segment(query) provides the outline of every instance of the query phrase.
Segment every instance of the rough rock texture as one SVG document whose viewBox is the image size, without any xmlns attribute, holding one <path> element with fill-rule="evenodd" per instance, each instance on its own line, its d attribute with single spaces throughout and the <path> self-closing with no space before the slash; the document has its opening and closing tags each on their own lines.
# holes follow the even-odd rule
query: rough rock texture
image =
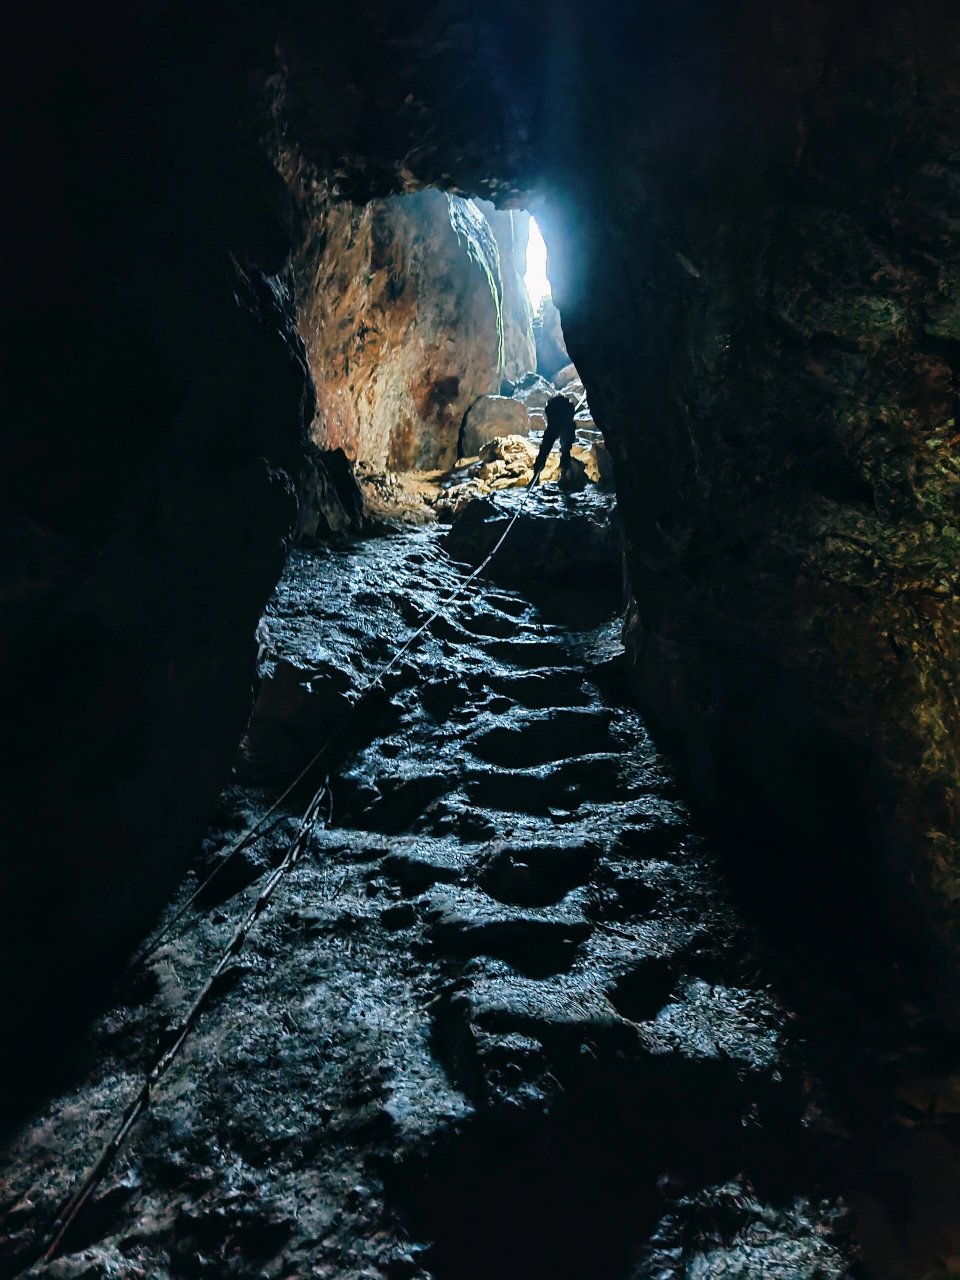
<svg viewBox="0 0 960 1280">
<path fill-rule="evenodd" d="M 535 358 L 529 305 L 522 280 L 525 246 L 520 214 L 498 213 L 487 205 L 498 250 L 502 335 L 498 327 L 498 301 L 483 269 L 472 259 L 451 225 L 447 197 L 435 190 L 358 205 L 331 201 L 298 171 L 290 180 L 303 205 L 304 242 L 295 259 L 298 321 L 319 397 L 312 435 L 325 448 L 342 448 L 350 458 L 395 470 L 433 469 L 453 463 L 463 414 L 477 397 L 498 390 L 503 377 L 514 378 L 531 367 Z"/>
<path fill-rule="evenodd" d="M 612 181 L 578 189 L 578 219 L 558 218 L 552 231 L 578 252 L 554 254 L 565 333 L 616 458 L 635 601 L 630 635 L 642 696 L 687 742 L 694 774 L 705 793 L 719 799 L 734 777 L 767 799 L 770 814 L 791 813 L 802 841 L 821 848 L 851 889 L 842 902 L 855 914 L 871 898 L 880 854 L 891 874 L 889 915 L 913 929 L 912 901 L 940 935 L 960 940 L 958 601 L 957 306 L 960 89 L 952 56 L 960 31 L 956 8 L 927 2 L 917 8 L 882 4 L 864 25 L 857 5 L 812 5 L 783 17 L 747 4 L 724 40 L 714 27 L 683 50 L 680 26 L 669 35 L 671 95 L 696 90 L 690 110 L 663 128 L 641 108 L 616 139 L 639 163 L 610 169 Z M 585 30 L 580 69 L 600 75 L 608 45 Z M 599 337 L 631 335 L 631 350 L 608 346 L 601 370 Z"/>
<path fill-rule="evenodd" d="M 557 387 L 547 379 L 536 373 L 531 372 L 526 374 L 513 385 L 511 392 L 512 396 L 526 405 L 529 410 L 542 410 L 550 398 L 557 394 Z"/>
<path fill-rule="evenodd" d="M 540 437 L 510 435 L 496 438 L 482 446 L 477 461 L 464 464 L 439 478 L 439 488 L 432 498 L 433 508 L 439 518 L 448 521 L 463 511 L 472 503 L 502 490 L 529 487 L 534 479 L 534 468 L 539 451 Z M 587 442 L 578 441 L 573 447 L 574 471 L 578 481 L 583 478 L 608 490 L 612 488 L 608 473 L 610 461 L 605 449 L 595 441 Z M 555 447 L 548 456 L 539 477 L 537 489 L 550 485 L 560 480 L 560 450 Z M 567 514 L 574 514 L 574 507 L 563 508 Z"/>
<path fill-rule="evenodd" d="M 596 491 L 570 498 L 539 488 L 529 497 L 512 491 L 471 503 L 458 515 L 446 539 L 446 548 L 454 558 L 478 563 L 491 551 L 519 507 L 519 517 L 511 532 L 509 554 L 499 558 L 496 572 L 505 581 L 529 580 L 550 585 L 599 586 L 618 587 L 622 577 L 621 551 L 616 519 L 611 519 L 611 498 Z"/>
<path fill-rule="evenodd" d="M 864 904 L 884 867 L 895 913 L 908 924 L 911 902 L 939 938 L 958 939 L 958 658 L 956 337 L 958 80 L 954 60 L 960 17 L 948 0 L 881 0 L 866 23 L 855 0 L 816 0 L 785 13 L 755 0 L 741 0 L 731 9 L 690 2 L 659 10 L 553 5 L 547 23 L 490 5 L 482 17 L 447 27 L 445 4 L 419 6 L 401 25 L 382 17 L 384 47 L 402 49 L 403 104 L 393 132 L 373 147 L 358 123 L 337 134 L 319 106 L 333 55 L 302 26 L 290 40 L 283 106 L 289 126 L 310 156 L 340 155 L 338 176 L 351 190 L 439 181 L 522 203 L 535 185 L 564 335 L 616 460 L 636 606 L 631 633 L 639 689 L 662 722 L 685 741 L 702 793 L 718 799 L 731 775 L 748 781 L 773 815 L 788 814 L 800 840 L 829 850 Z M 542 48 L 532 75 L 520 51 Z M 392 92 L 380 81 L 370 99 L 385 104 Z"/>
<path fill-rule="evenodd" d="M 521 209 L 498 209 L 488 201 L 477 199 L 476 203 L 491 226 L 499 247 L 502 270 L 504 320 L 504 378 L 514 381 L 536 367 L 536 350 L 533 329 L 533 316 L 524 278 L 529 235 L 530 213 Z"/>
<path fill-rule="evenodd" d="M 363 531 L 367 523 L 364 496 L 350 462 L 342 450 L 319 450 L 311 443 L 305 449 L 301 471 L 299 515 L 297 525 L 297 540 L 307 544 L 317 540 L 355 535 Z"/>
<path fill-rule="evenodd" d="M 822 1159 L 833 1143 L 812 1104 L 820 1092 L 716 865 L 635 710 L 624 705 L 618 593 L 592 582 L 554 608 L 482 581 L 465 606 L 444 613 L 348 724 L 354 756 L 335 778 L 332 826 L 319 832 L 213 993 L 195 1030 L 55 1260 L 31 1272 L 48 1280 L 318 1276 L 330 1280 L 582 1280 L 586 1276 L 666 1280 L 726 1274 L 758 1280 L 842 1280 L 851 1249 L 833 1168 Z M 381 637 L 405 637 L 460 581 L 432 529 L 329 551 L 295 552 L 263 622 L 262 684 L 239 783 L 230 785 L 197 867 L 200 876 L 271 798 L 275 771 L 311 756 L 389 652 Z M 84 1067 L 6 1151 L 0 1183 L 0 1276 L 22 1274 L 74 1179 L 89 1167 L 122 1105 L 290 841 L 300 807 L 287 802 L 273 828 L 218 873 L 178 927 L 97 1023 Z M 553 541 L 583 555 L 579 529 L 552 513 Z"/>
<path fill-rule="evenodd" d="M 268 6 L 107 5 L 57 14 L 22 6 L 9 26 L 11 116 L 38 127 L 4 135 L 20 205 L 6 256 L 14 394 L 4 417 L 5 663 L 14 733 L 6 929 L 28 1008 L 37 989 L 69 1008 L 71 984 L 138 928 L 200 826 L 246 714 L 254 620 L 281 563 L 303 461 L 301 424 L 311 407 L 282 296 L 284 190 L 264 161 L 297 152 L 337 197 L 363 202 L 431 184 L 523 205 L 539 190 L 554 292 L 571 352 L 614 455 L 636 605 L 631 637 L 641 692 L 686 743 L 702 791 L 760 799 L 811 851 L 828 838 L 858 906 L 884 864 L 899 892 L 894 915 L 916 901 L 939 936 L 956 938 L 958 745 L 956 528 L 957 10 L 948 0 L 886 1 L 816 0 L 787 10 L 754 0 L 627 7 L 619 3 L 464 6 L 443 0 L 330 8 L 287 1 Z M 263 134 L 258 154 L 242 127 L 252 120 Z M 237 293 L 270 319 L 265 325 L 234 301 Z"/>
<path fill-rule="evenodd" d="M 481 397 L 470 406 L 465 415 L 458 450 L 459 456 L 470 458 L 478 456 L 482 448 L 496 437 L 527 434 L 529 423 L 527 409 L 521 401 L 509 397 L 488 395 Z"/>
<path fill-rule="evenodd" d="M 286 541 L 294 528 L 312 398 L 282 271 L 288 247 L 275 219 L 283 185 L 236 125 L 248 92 L 242 68 L 270 57 L 270 30 L 199 11 L 176 17 L 164 8 L 106 3 L 94 14 L 63 12 L 50 39 L 51 15 L 24 6 L 6 30 L 14 114 L 40 127 L 6 131 L 4 171 L 17 177 L 4 291 L 9 318 L 0 467 L 0 619 L 6 736 L 2 782 L 3 864 L 0 891 L 0 970 L 4 975 L 1 1017 L 10 1036 L 2 1067 L 15 1084 L 41 1087 L 68 1051 L 64 1040 L 103 975 L 144 931 L 209 819 L 250 705 L 258 617 L 284 563 Z M 198 134 L 221 144 L 196 146 Z"/>
</svg>

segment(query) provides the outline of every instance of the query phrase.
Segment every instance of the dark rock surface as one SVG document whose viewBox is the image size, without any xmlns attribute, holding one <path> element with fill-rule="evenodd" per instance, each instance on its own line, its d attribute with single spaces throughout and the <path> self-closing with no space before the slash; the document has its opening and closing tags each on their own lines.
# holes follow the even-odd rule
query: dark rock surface
<svg viewBox="0 0 960 1280">
<path fill-rule="evenodd" d="M 164 913 L 171 916 L 331 731 L 332 816 L 214 991 L 195 1030 L 57 1259 L 32 1273 L 54 1277 L 291 1275 L 469 1280 L 475 1276 L 683 1280 L 712 1277 L 907 1280 L 938 1275 L 958 1248 L 955 1193 L 960 1181 L 958 1045 L 921 1004 L 890 1011 L 897 970 L 875 971 L 873 996 L 854 966 L 826 969 L 814 1000 L 807 990 L 816 936 L 792 953 L 767 948 L 752 924 L 772 909 L 768 900 L 741 911 L 716 856 L 636 712 L 623 703 L 626 686 L 615 591 L 569 588 L 549 599 L 483 582 L 457 610 L 448 609 L 354 712 L 350 700 L 461 580 L 434 530 L 416 530 L 343 548 L 295 552 L 261 626 L 260 691 L 240 762 L 196 866 Z M 89 1166 L 137 1083 L 284 851 L 320 770 L 278 810 L 275 826 L 217 872 L 179 926 L 105 1010 L 62 1092 L 24 1125 L 5 1153 L 0 1188 L 0 1274 L 13 1276 L 36 1257 L 36 1244 L 71 1185 Z M 779 991 L 803 995 L 797 1009 Z"/>
<path fill-rule="evenodd" d="M 297 525 L 297 539 L 304 543 L 347 537 L 361 533 L 367 524 L 364 497 L 349 459 L 341 449 L 319 450 L 311 443 L 306 445 L 299 480 L 299 515 Z"/>
<path fill-rule="evenodd" d="M 635 610 L 629 640 L 645 705 L 684 742 L 701 792 L 719 803 L 745 781 L 772 815 L 793 813 L 799 838 L 824 849 L 824 866 L 845 866 L 850 914 L 872 916 L 864 931 L 899 927 L 900 944 L 960 938 L 957 787 L 960 702 L 954 682 L 960 621 L 955 526 L 957 499 L 955 276 L 960 247 L 955 220 L 960 87 L 948 50 L 958 44 L 957 8 L 925 2 L 915 17 L 898 4 L 882 4 L 865 26 L 860 6 L 843 3 L 792 10 L 785 22 L 764 6 L 739 6 L 736 29 L 675 27 L 648 101 L 647 123 L 622 111 L 615 147 L 646 158 L 627 169 L 611 158 L 612 186 L 592 180 L 562 194 L 578 211 L 543 219 L 568 343 L 616 462 Z M 608 40 L 587 20 L 578 47 L 581 74 L 607 74 Z M 684 112 L 663 111 L 663 93 L 672 104 L 689 94 Z M 631 335 L 613 355 L 610 334 Z"/>
<path fill-rule="evenodd" d="M 485 445 L 497 437 L 512 435 L 526 435 L 529 429 L 529 421 L 526 407 L 518 399 L 496 395 L 486 395 L 477 399 L 468 409 L 464 417 L 458 448 L 458 456 L 470 458 L 478 456 Z"/>
<path fill-rule="evenodd" d="M 176 881 L 213 811 L 250 707 L 257 620 L 280 572 L 297 516 L 297 492 L 312 398 L 284 274 L 288 245 L 276 222 L 283 184 L 238 125 L 248 90 L 244 68 L 271 55 L 270 30 L 226 20 L 206 9 L 176 16 L 170 7 L 108 3 L 94 12 L 18 8 L 5 29 L 10 70 L 3 167 L 16 186 L 4 265 L 7 316 L 0 469 L 0 611 L 6 742 L 1 791 L 3 863 L 0 879 L 0 1015 L 18 1047 L 4 1054 L 2 1107 L 55 1071 L 75 1021 L 88 1012 L 105 970 L 113 970 Z"/>
<path fill-rule="evenodd" d="M 290 36 L 281 104 L 289 129 L 309 158 L 337 157 L 338 180 L 351 194 L 437 182 L 523 204 L 535 189 L 565 339 L 616 462 L 636 612 L 630 643 L 646 705 L 685 743 L 702 793 L 720 802 L 735 778 L 747 777 L 772 814 L 790 810 L 807 843 L 829 844 L 840 861 L 858 841 L 867 847 L 849 876 L 869 884 L 877 919 L 902 922 L 905 934 L 956 942 L 958 927 L 958 700 L 955 393 L 956 157 L 960 131 L 960 89 L 954 59 L 960 17 L 950 0 L 923 0 L 918 9 L 883 0 L 867 21 L 855 0 L 820 0 L 788 11 L 742 0 L 729 11 L 694 2 L 659 9 L 552 5 L 549 13 L 492 4 L 471 20 L 454 21 L 442 2 L 379 15 L 382 49 L 401 49 L 402 108 L 377 140 L 336 109 L 335 49 L 302 22 Z M 391 101 L 390 75 L 379 60 L 359 93 L 370 104 Z"/>
<path fill-rule="evenodd" d="M 635 608 L 629 640 L 645 702 L 684 744 L 699 791 L 752 818 L 764 807 L 796 832 L 801 857 L 759 860 L 787 905 L 804 886 L 802 915 L 822 920 L 825 940 L 844 939 L 851 919 L 862 941 L 898 922 L 912 945 L 956 937 L 958 807 L 956 366 L 958 14 L 952 0 L 878 0 L 867 18 L 855 0 L 817 0 L 788 10 L 751 0 L 720 7 L 687 0 L 668 6 L 487 4 L 467 12 L 447 0 L 357 6 L 108 4 L 95 10 L 19 6 L 9 24 L 8 118 L 4 174 L 14 175 L 17 220 L 8 237 L 9 392 L 3 415 L 4 659 L 14 763 L 5 773 L 4 973 L 17 973 L 8 1021 L 21 1029 L 5 1065 L 27 1080 L 61 1056 L 60 1039 L 94 973 L 116 961 L 159 903 L 209 813 L 247 711 L 256 619 L 283 561 L 312 405 L 284 294 L 292 197 L 270 166 L 292 153 L 339 198 L 359 203 L 431 185 L 539 207 L 566 339 L 614 458 Z M 834 916 L 819 916 L 821 874 L 839 867 Z"/>
<path fill-rule="evenodd" d="M 518 517 L 510 535 L 510 555 L 496 558 L 489 573 L 504 581 L 537 584 L 546 589 L 569 586 L 615 588 L 622 582 L 622 553 L 611 495 L 594 490 L 576 495 L 559 493 L 552 485 L 528 490 L 510 490 L 474 501 L 457 514 L 444 543 L 450 555 L 477 566 L 494 547 L 514 516 Z"/>
<path fill-rule="evenodd" d="M 296 551 L 262 624 L 261 687 L 238 782 L 228 788 L 199 862 L 169 914 L 276 792 L 255 769 L 275 751 L 291 771 L 339 726 L 332 817 L 214 992 L 202 1019 L 57 1259 L 31 1273 L 53 1277 L 309 1274 L 342 1277 L 686 1276 L 722 1274 L 717 1258 L 743 1276 L 843 1277 L 849 1252 L 836 1185 L 816 1171 L 827 1130 L 804 1128 L 817 1087 L 704 843 L 636 712 L 621 703 L 618 593 L 568 591 L 564 612 L 532 606 L 524 595 L 484 584 L 384 678 L 380 701 L 363 702 L 349 720 L 341 701 L 362 686 L 460 578 L 432 531 L 418 531 L 339 550 Z M 274 828 L 223 871 L 94 1027 L 85 1062 L 65 1091 L 22 1129 L 6 1156 L 0 1201 L 0 1269 L 11 1275 L 36 1258 L 35 1244 L 70 1184 L 91 1162 L 168 1027 L 173 1026 L 292 834 L 298 807 L 289 802 Z"/>
</svg>

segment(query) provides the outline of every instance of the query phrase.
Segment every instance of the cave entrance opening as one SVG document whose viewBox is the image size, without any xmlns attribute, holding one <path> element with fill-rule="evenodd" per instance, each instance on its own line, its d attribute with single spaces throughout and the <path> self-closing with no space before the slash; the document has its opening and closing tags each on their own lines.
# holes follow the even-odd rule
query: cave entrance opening
<svg viewBox="0 0 960 1280">
<path fill-rule="evenodd" d="M 531 308 L 536 315 L 546 299 L 552 299 L 552 291 L 547 270 L 547 249 L 542 233 L 535 217 L 530 214 L 526 255 L 524 281 Z"/>
<path fill-rule="evenodd" d="M 544 207 L 501 209 L 485 199 L 430 188 L 355 205 L 321 199 L 306 220 L 309 230 L 294 261 L 298 327 L 303 338 L 317 396 L 311 438 L 349 488 L 352 469 L 359 484 L 346 505 L 381 516 L 442 511 L 463 501 L 467 481 L 473 493 L 529 484 L 544 426 L 546 401 L 562 393 L 578 411 L 577 443 L 594 484 L 610 474 L 581 384 L 568 355 L 548 273 L 548 252 L 538 217 Z M 542 480 L 554 483 L 555 455 Z"/>
</svg>

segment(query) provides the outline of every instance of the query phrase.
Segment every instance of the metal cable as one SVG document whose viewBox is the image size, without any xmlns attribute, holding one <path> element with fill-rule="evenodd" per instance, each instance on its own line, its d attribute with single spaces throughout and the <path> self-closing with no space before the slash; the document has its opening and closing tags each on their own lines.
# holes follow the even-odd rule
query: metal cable
<svg viewBox="0 0 960 1280">
<path fill-rule="evenodd" d="M 215 878 L 234 857 L 261 835 L 270 834 L 260 830 L 264 823 L 280 806 L 319 762 L 334 743 L 344 728 L 342 723 L 311 757 L 292 781 L 255 823 L 250 826 L 222 856 L 186 901 L 141 952 L 137 953 L 129 963 L 125 973 L 130 974 L 154 954 Z M 497 553 L 519 517 L 541 471 L 537 471 L 526 489 L 524 497 L 500 538 L 479 567 L 463 580 L 420 626 L 384 666 L 359 691 L 352 706 L 355 710 L 429 627 L 485 569 Z"/>
<path fill-rule="evenodd" d="M 308 845 L 309 839 L 320 817 L 320 808 L 328 787 L 325 781 L 312 798 L 299 824 L 297 833 L 281 862 L 270 875 L 250 910 L 237 926 L 228 945 L 219 957 L 196 996 L 171 1033 L 171 1040 L 155 1061 L 138 1092 L 126 1109 L 117 1128 L 105 1144 L 93 1166 L 59 1212 L 42 1259 L 48 1263 L 55 1257 L 67 1233 L 97 1187 L 102 1181 L 136 1121 L 147 1109 L 152 1091 L 169 1069 L 181 1050 L 206 1003 L 217 980 L 240 951 L 250 932 L 266 909 L 283 878 L 300 860 Z"/>
<path fill-rule="evenodd" d="M 269 875 L 250 911 L 245 915 L 185 1013 L 171 1033 L 172 1039 L 158 1056 L 140 1088 L 126 1108 L 119 1123 L 92 1166 L 58 1213 L 42 1256 L 47 1263 L 57 1255 L 71 1227 L 107 1173 L 137 1120 L 148 1109 L 152 1093 L 177 1057 L 204 1008 L 218 978 L 240 952 L 248 936 L 269 905 L 281 881 L 301 859 L 320 817 L 320 809 L 324 796 L 330 793 L 327 779 L 313 795 L 299 823 L 297 833 L 279 864 Z M 539 473 L 535 474 L 513 516 L 484 561 L 450 593 L 383 667 L 365 685 L 353 705 L 357 707 L 440 615 L 486 569 L 505 541 L 522 512 Z M 241 837 L 148 948 L 129 965 L 131 969 L 151 955 L 207 884 L 248 841 L 317 762 L 335 739 L 336 730 L 264 815 Z"/>
</svg>

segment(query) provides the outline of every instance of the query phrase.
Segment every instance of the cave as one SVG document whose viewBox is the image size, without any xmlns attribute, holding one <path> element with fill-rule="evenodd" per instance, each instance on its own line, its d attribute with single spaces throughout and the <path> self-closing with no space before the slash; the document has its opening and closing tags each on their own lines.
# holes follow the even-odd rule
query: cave
<svg viewBox="0 0 960 1280">
<path fill-rule="evenodd" d="M 535 315 L 543 302 L 552 296 L 547 267 L 547 251 L 545 242 L 535 217 L 531 215 L 530 219 L 524 263 L 525 269 L 523 276 L 529 302 Z"/>
<path fill-rule="evenodd" d="M 0 1276 L 105 1277 L 333 1276 L 420 1280 L 582 1276 L 931 1280 L 960 1270 L 960 696 L 960 14 L 949 0 L 814 0 L 791 6 L 680 0 L 673 4 L 335 3 L 106 3 L 91 10 L 15 6 L 8 20 L 8 343 L 0 473 L 7 764 L 3 772 Z M 569 433 L 541 464 L 541 440 L 563 420 Z"/>
</svg>

